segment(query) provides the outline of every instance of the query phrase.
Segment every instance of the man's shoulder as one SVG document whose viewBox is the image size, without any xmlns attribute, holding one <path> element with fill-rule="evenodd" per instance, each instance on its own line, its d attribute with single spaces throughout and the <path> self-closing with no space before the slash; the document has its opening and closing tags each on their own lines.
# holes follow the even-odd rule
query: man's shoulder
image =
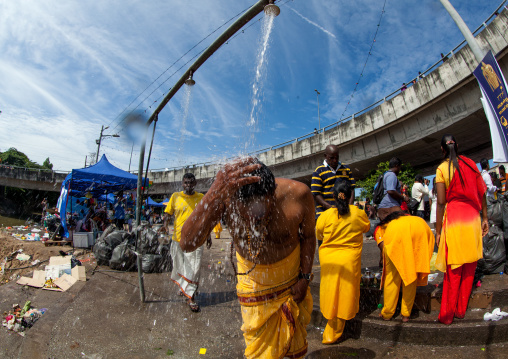
<svg viewBox="0 0 508 359">
<path fill-rule="evenodd" d="M 343 163 L 342 162 L 340 167 L 341 169 L 345 169 L 352 170 L 349 168 L 351 167 Z"/>
<path fill-rule="evenodd" d="M 275 181 L 279 190 L 281 194 L 292 193 L 295 198 L 308 193 L 312 193 L 308 186 L 301 182 L 289 179 L 283 178 L 276 178 Z"/>
<path fill-rule="evenodd" d="M 327 167 L 322 164 L 317 167 L 316 168 L 314 171 L 314 173 L 320 173 L 327 169 Z"/>
<path fill-rule="evenodd" d="M 393 172 L 392 171 L 388 171 L 384 173 L 384 179 L 388 179 L 393 180 L 398 179 L 397 175 Z"/>
</svg>

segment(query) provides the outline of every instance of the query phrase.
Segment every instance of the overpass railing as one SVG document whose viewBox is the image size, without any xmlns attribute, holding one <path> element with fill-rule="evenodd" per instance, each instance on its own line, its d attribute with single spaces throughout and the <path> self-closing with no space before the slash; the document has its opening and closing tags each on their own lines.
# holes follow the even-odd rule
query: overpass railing
<svg viewBox="0 0 508 359">
<path fill-rule="evenodd" d="M 47 172 L 61 174 L 68 174 L 71 172 L 69 171 L 64 171 L 56 170 L 41 168 L 36 168 L 24 167 L 20 166 L 8 165 L 0 164 L 0 168 L 13 169 L 18 169 L 26 171 L 30 171 Z"/>
</svg>

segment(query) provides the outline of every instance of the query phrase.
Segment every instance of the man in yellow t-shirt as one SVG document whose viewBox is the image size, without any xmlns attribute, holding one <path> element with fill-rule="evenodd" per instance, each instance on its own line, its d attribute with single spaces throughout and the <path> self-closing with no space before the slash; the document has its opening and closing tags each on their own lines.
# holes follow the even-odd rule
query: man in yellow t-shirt
<svg viewBox="0 0 508 359">
<path fill-rule="evenodd" d="M 195 176 L 191 173 L 186 173 L 183 177 L 182 183 L 183 191 L 174 193 L 171 197 L 168 204 L 165 209 L 166 216 L 164 225 L 169 234 L 169 217 L 175 215 L 173 238 L 172 236 L 171 255 L 173 262 L 173 268 L 171 276 L 171 280 L 179 286 L 180 290 L 179 294 L 187 297 L 187 302 L 190 308 L 194 313 L 200 310 L 199 306 L 194 300 L 194 296 L 199 284 L 199 279 L 201 259 L 203 251 L 203 247 L 191 253 L 184 253 L 181 249 L 179 244 L 181 236 L 181 230 L 183 225 L 203 197 L 203 193 L 198 193 L 194 191 L 196 184 Z M 211 238 L 208 239 L 207 247 L 211 246 Z"/>
</svg>

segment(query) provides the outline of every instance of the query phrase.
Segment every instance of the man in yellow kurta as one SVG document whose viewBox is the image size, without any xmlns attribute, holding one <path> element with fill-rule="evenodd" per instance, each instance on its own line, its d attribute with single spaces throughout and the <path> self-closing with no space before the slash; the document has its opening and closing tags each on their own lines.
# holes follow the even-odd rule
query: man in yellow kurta
<svg viewBox="0 0 508 359">
<path fill-rule="evenodd" d="M 195 176 L 191 173 L 187 173 L 183 176 L 182 185 L 184 191 L 173 193 L 164 212 L 170 216 L 175 215 L 173 238 L 170 252 L 173 262 L 173 268 L 171 276 L 171 280 L 179 286 L 181 294 L 187 297 L 187 302 L 191 310 L 195 312 L 200 310 L 199 306 L 194 300 L 194 295 L 198 287 L 201 261 L 203 251 L 203 247 L 192 253 L 184 253 L 181 249 L 179 245 L 182 227 L 193 211 L 198 203 L 203 198 L 203 194 L 194 191 L 196 184 Z M 166 229 L 169 234 L 168 220 L 170 218 L 166 215 L 165 224 Z"/>
<path fill-rule="evenodd" d="M 245 358 L 303 358 L 307 350 L 306 329 L 312 310 L 312 299 L 308 285 L 312 278 L 312 266 L 316 244 L 315 231 L 314 201 L 309 188 L 300 182 L 274 177 L 269 169 L 254 158 L 245 158 L 227 164 L 218 173 L 210 189 L 184 225 L 180 245 L 184 251 L 193 251 L 200 247 L 216 223 L 223 217 L 234 241 L 238 266 L 237 276 L 238 280 L 237 289 L 243 322 L 242 328 L 246 345 Z"/>
<path fill-rule="evenodd" d="M 383 319 L 390 320 L 394 315 L 399 295 L 399 291 L 402 284 L 402 296 L 401 313 L 403 322 L 408 322 L 414 302 L 417 286 L 427 286 L 427 279 L 430 272 L 430 260 L 433 254 L 434 242 L 434 236 L 430 228 L 424 220 L 415 216 L 409 216 L 402 212 L 395 212 L 386 217 L 384 221 L 379 225 L 375 233 L 375 239 L 384 254 L 384 261 L 382 283 L 384 290 L 384 304 L 381 314 Z"/>
</svg>

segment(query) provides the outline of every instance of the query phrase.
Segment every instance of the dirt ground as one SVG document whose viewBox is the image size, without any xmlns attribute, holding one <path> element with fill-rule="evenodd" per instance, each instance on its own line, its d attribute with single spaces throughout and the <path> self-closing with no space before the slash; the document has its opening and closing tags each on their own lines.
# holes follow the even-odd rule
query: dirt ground
<svg viewBox="0 0 508 359">
<path fill-rule="evenodd" d="M 45 232 L 44 228 L 40 226 L 32 226 L 25 229 L 15 228 L 8 229 L 4 228 L 0 229 L 0 267 L 2 267 L 5 260 L 5 267 L 4 272 L 0 277 L 0 286 L 13 281 L 17 281 L 19 277 L 27 275 L 37 269 L 42 270 L 49 260 L 50 256 L 56 256 L 60 255 L 60 251 L 73 255 L 84 263 L 90 264 L 90 260 L 94 260 L 90 256 L 90 252 L 78 249 L 73 250 L 73 246 L 50 245 L 46 246 L 42 241 L 32 241 L 22 240 L 21 237 L 14 237 L 13 234 L 28 234 L 34 229 L 39 229 L 41 237 Z M 30 256 L 30 260 L 21 261 L 15 258 L 18 254 L 20 249 L 23 253 Z M 33 265 L 37 260 L 37 264 Z"/>
</svg>

